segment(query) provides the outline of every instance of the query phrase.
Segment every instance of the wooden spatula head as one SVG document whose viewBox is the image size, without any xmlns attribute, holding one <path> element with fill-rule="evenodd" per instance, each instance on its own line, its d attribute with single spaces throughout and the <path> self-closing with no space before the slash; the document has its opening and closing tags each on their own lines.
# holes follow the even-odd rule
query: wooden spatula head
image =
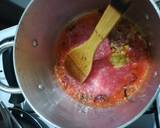
<svg viewBox="0 0 160 128">
<path fill-rule="evenodd" d="M 65 62 L 65 67 L 67 71 L 68 71 L 70 75 L 74 77 L 74 78 L 80 82 L 84 82 L 86 78 L 89 74 L 91 70 L 92 66 L 92 63 L 90 63 L 93 59 L 93 53 L 88 50 L 85 50 L 85 45 L 80 45 L 82 46 L 72 49 L 66 57 Z"/>
</svg>

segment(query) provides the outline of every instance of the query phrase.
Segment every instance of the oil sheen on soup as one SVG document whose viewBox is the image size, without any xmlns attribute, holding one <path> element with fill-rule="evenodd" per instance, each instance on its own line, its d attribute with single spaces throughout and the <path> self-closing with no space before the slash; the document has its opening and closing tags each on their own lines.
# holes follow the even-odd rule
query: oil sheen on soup
<svg viewBox="0 0 160 128">
<path fill-rule="evenodd" d="M 126 101 L 134 95 L 144 86 L 144 82 L 148 80 L 150 68 L 150 54 L 147 45 L 147 43 L 142 35 L 137 28 L 131 21 L 126 18 L 122 18 L 121 20 L 112 31 L 109 36 L 105 38 L 97 49 L 94 57 L 93 66 L 90 74 L 86 81 L 82 84 L 72 77 L 65 69 L 64 63 L 65 57 L 70 50 L 75 47 L 78 46 L 88 39 L 92 33 L 102 14 L 98 11 L 94 11 L 86 14 L 74 20 L 69 24 L 64 29 L 59 36 L 57 40 L 58 46 L 57 62 L 54 68 L 55 73 L 60 86 L 63 91 L 68 95 L 77 101 L 83 104 L 93 107 L 100 107 L 98 108 L 108 107 L 122 103 Z"/>
</svg>

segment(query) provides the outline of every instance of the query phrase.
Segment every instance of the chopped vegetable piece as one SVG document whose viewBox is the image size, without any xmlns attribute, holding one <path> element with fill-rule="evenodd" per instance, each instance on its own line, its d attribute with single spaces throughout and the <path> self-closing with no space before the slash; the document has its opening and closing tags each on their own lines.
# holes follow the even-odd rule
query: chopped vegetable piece
<svg viewBox="0 0 160 128">
<path fill-rule="evenodd" d="M 124 65 L 128 63 L 129 60 L 127 56 L 120 53 L 113 53 L 111 56 L 110 61 L 112 65 L 116 68 L 120 68 L 124 66 Z"/>
</svg>

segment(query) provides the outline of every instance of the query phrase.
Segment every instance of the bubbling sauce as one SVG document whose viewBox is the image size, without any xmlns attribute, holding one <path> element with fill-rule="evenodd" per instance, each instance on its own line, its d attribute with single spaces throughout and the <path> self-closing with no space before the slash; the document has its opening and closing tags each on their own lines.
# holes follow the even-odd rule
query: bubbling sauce
<svg viewBox="0 0 160 128">
<path fill-rule="evenodd" d="M 64 63 L 65 57 L 70 50 L 75 47 L 83 43 L 89 38 L 92 33 L 102 14 L 97 11 L 95 11 L 82 16 L 72 22 L 68 25 L 64 29 L 59 36 L 57 42 L 59 44 L 58 48 L 57 61 L 54 71 L 57 77 L 58 83 L 59 81 L 59 86 L 63 89 L 65 93 L 71 96 L 72 98 L 81 103 L 89 106 L 102 108 L 120 104 L 121 103 L 128 100 L 131 97 L 143 86 L 149 75 L 150 65 L 150 58 L 148 50 L 147 43 L 135 25 L 126 18 L 122 18 L 121 20 L 112 31 L 109 36 L 105 38 L 96 51 L 91 72 L 86 81 L 82 84 L 72 77 L 65 69 Z"/>
</svg>

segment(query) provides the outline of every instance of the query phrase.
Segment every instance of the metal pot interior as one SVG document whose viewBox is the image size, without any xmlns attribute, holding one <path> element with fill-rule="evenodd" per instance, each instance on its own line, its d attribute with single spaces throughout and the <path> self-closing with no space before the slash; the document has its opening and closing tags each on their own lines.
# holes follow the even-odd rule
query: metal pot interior
<svg viewBox="0 0 160 128">
<path fill-rule="evenodd" d="M 97 127 L 106 128 L 113 128 L 127 124 L 134 118 L 141 115 L 139 113 L 143 111 L 144 109 L 155 95 L 156 90 L 158 89 L 158 85 L 159 79 L 158 77 L 160 73 L 158 69 L 159 63 L 153 68 L 152 77 L 151 81 L 143 88 L 141 92 L 137 93 L 133 98 L 133 100 L 121 105 L 106 109 L 96 109 L 88 107 L 78 103 L 68 96 L 62 91 L 59 89 L 58 84 L 55 77 L 53 72 L 53 68 L 55 63 L 55 55 L 58 54 L 56 49 L 57 45 L 55 41 L 58 34 L 64 27 L 66 23 L 78 15 L 98 8 L 104 8 L 108 5 L 106 0 L 38 0 L 34 0 L 25 13 L 22 18 L 17 35 L 15 48 L 14 51 L 14 65 L 18 82 L 22 90 L 24 95 L 30 104 L 37 113 L 42 117 L 52 123 L 62 127 L 69 128 L 99 128 Z M 158 60 L 157 52 L 160 47 L 158 44 L 160 39 L 158 31 L 160 30 L 160 21 L 158 16 L 154 8 L 148 0 L 133 0 L 132 4 L 126 15 L 142 29 L 148 36 L 151 43 L 151 47 L 153 47 L 152 54 L 154 56 L 154 60 Z"/>
</svg>

